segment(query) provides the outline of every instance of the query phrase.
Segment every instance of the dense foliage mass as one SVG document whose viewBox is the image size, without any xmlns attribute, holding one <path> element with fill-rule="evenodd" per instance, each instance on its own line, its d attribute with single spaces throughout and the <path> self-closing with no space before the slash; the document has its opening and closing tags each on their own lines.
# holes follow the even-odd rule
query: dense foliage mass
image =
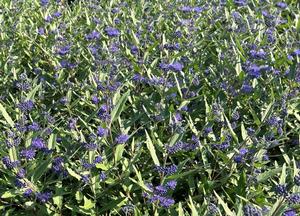
<svg viewBox="0 0 300 216">
<path fill-rule="evenodd" d="M 71 4 L 58 0 L 0 0 L 0 165 L 0 211 L 5 215 L 177 215 L 243 215 L 247 216 L 278 215 L 293 216 L 300 212 L 300 47 L 300 8 L 298 0 L 289 0 L 282 2 L 275 0 L 149 1 L 143 0 L 75 1 Z"/>
</svg>

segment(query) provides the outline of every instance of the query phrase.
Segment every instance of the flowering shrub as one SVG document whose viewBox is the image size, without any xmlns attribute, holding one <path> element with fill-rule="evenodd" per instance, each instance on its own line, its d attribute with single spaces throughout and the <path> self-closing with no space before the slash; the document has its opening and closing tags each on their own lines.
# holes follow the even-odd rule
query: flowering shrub
<svg viewBox="0 0 300 216">
<path fill-rule="evenodd" d="M 78 0 L 68 5 L 66 1 L 54 0 L 1 0 L 0 5 L 0 73 L 0 158 L 0 210 L 7 215 L 239 215 L 298 215 L 300 204 L 300 153 L 299 149 L 300 131 L 300 9 L 298 0 L 290 0 L 285 2 L 262 0 L 166 1 L 114 1 Z"/>
</svg>

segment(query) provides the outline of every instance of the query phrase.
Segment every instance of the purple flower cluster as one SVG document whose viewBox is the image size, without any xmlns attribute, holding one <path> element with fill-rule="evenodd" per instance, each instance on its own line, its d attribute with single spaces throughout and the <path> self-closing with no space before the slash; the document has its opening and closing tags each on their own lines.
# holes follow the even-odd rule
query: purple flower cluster
<svg viewBox="0 0 300 216">
<path fill-rule="evenodd" d="M 35 149 L 40 150 L 46 148 L 46 146 L 44 140 L 40 137 L 35 137 L 37 138 L 33 138 L 31 145 L 32 148 Z"/>
<path fill-rule="evenodd" d="M 4 156 L 2 159 L 2 163 L 6 166 L 7 169 L 12 169 L 18 167 L 20 165 L 20 161 L 16 160 L 17 161 L 11 161 L 9 157 L 8 156 Z"/>
<path fill-rule="evenodd" d="M 100 137 L 106 137 L 108 134 L 108 129 L 107 128 L 103 128 L 99 126 L 97 129 L 97 135 Z"/>
<path fill-rule="evenodd" d="M 27 160 L 31 160 L 35 158 L 36 153 L 34 149 L 30 148 L 29 149 L 25 149 L 21 150 L 20 155 L 20 157 L 25 158 Z"/>
<path fill-rule="evenodd" d="M 57 157 L 53 160 L 52 165 L 52 170 L 57 174 L 65 174 L 67 173 L 63 166 L 64 162 L 64 159 L 61 157 Z"/>
<path fill-rule="evenodd" d="M 290 194 L 288 198 L 287 197 L 289 204 L 300 204 L 300 193 L 292 193 L 294 194 Z"/>
<path fill-rule="evenodd" d="M 287 210 L 281 215 L 284 216 L 297 216 L 298 215 L 295 209 L 291 208 Z"/>
<path fill-rule="evenodd" d="M 299 174 L 294 177 L 294 181 L 295 185 L 300 186 L 300 174 Z"/>
<path fill-rule="evenodd" d="M 249 151 L 248 149 L 244 148 L 243 148 L 239 150 L 239 155 L 238 153 L 235 157 L 234 155 L 234 160 L 236 163 L 240 163 L 244 162 L 246 156 Z"/>
<path fill-rule="evenodd" d="M 51 192 L 38 192 L 40 193 L 36 193 L 36 197 L 37 201 L 39 201 L 41 203 L 47 203 L 52 197 L 53 196 Z"/>
<path fill-rule="evenodd" d="M 227 150 L 230 146 L 230 145 L 229 141 L 225 141 L 220 144 L 212 144 L 212 148 L 223 151 Z"/>
<path fill-rule="evenodd" d="M 83 168 L 86 169 L 91 169 L 96 166 L 97 163 L 101 163 L 103 160 L 104 159 L 100 156 L 96 156 L 93 162 L 94 163 L 89 163 L 82 159 L 81 161 L 82 163 Z"/>
<path fill-rule="evenodd" d="M 175 203 L 174 199 L 167 195 L 175 189 L 177 182 L 173 180 L 168 182 L 164 185 L 159 185 L 154 187 L 152 184 L 148 184 L 148 189 L 151 191 L 143 194 L 145 198 L 147 198 L 149 203 L 155 203 L 162 207 L 167 208 L 168 208 L 174 204 Z"/>
<path fill-rule="evenodd" d="M 21 102 L 16 106 L 23 112 L 26 113 L 26 112 L 30 112 L 34 107 L 34 102 L 31 100 L 25 100 Z"/>
<path fill-rule="evenodd" d="M 119 144 L 123 144 L 127 142 L 129 138 L 129 136 L 125 134 L 120 134 L 122 135 L 118 135 L 115 140 L 116 143 Z"/>
<path fill-rule="evenodd" d="M 166 149 L 169 155 L 170 154 L 175 154 L 176 152 L 183 151 L 183 152 L 192 151 L 196 149 L 198 146 L 199 148 L 199 144 L 195 143 L 187 143 L 180 141 L 176 143 L 172 146 L 167 146 Z"/>
<path fill-rule="evenodd" d="M 279 196 L 286 197 L 288 196 L 288 192 L 287 185 L 285 184 L 280 184 L 276 185 L 274 189 L 276 194 Z"/>
<path fill-rule="evenodd" d="M 248 204 L 243 207 L 243 212 L 245 216 L 261 216 L 263 215 L 261 210 L 256 207 L 252 206 L 254 205 Z"/>
<path fill-rule="evenodd" d="M 90 40 L 88 41 L 92 40 L 95 40 L 100 38 L 100 33 L 94 30 L 95 31 L 93 31 L 85 36 L 86 40 Z"/>
<path fill-rule="evenodd" d="M 97 150 L 98 146 L 96 143 L 90 143 L 92 142 L 88 143 L 84 143 L 83 146 L 84 146 L 86 150 L 93 151 Z"/>
<path fill-rule="evenodd" d="M 172 165 L 163 167 L 161 166 L 157 166 L 156 165 L 155 170 L 162 174 L 167 175 L 171 175 L 177 172 L 177 166 L 173 164 Z"/>
<path fill-rule="evenodd" d="M 109 109 L 110 110 L 108 106 L 104 104 L 102 105 L 101 105 L 99 110 L 98 115 L 99 118 L 104 121 L 109 121 L 111 117 L 109 113 Z"/>
<path fill-rule="evenodd" d="M 118 37 L 120 35 L 120 31 L 118 29 L 111 27 L 106 27 L 105 30 L 106 34 L 110 37 Z"/>
</svg>

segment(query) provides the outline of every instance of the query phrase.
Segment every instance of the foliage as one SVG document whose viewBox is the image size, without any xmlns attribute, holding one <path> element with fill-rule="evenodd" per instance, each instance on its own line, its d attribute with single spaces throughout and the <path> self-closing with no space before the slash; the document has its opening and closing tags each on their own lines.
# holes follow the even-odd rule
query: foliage
<svg viewBox="0 0 300 216">
<path fill-rule="evenodd" d="M 57 0 L 0 0 L 0 15 L 0 127 L 2 131 L 0 138 L 0 210 L 6 215 L 237 215 L 296 215 L 300 207 L 300 150 L 300 95 L 300 7 L 297 0 L 282 2 L 267 0 L 161 1 L 103 1 L 81 0 L 70 4 Z"/>
</svg>

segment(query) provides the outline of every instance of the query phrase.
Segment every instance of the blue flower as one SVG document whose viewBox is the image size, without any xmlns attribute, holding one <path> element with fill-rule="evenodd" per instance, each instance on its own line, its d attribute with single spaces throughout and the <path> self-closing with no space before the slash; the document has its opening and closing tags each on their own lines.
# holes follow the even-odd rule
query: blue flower
<svg viewBox="0 0 300 216">
<path fill-rule="evenodd" d="M 133 55 L 134 55 L 138 54 L 138 50 L 139 51 L 137 46 L 133 45 L 134 46 L 131 46 L 130 50 Z"/>
<path fill-rule="evenodd" d="M 40 4 L 43 6 L 47 6 L 47 5 L 49 2 L 49 0 L 40 0 Z"/>
<path fill-rule="evenodd" d="M 41 193 L 36 193 L 36 197 L 39 202 L 44 203 L 48 202 L 52 197 L 52 193 L 50 192 L 43 192 L 45 193 L 39 192 Z"/>
<path fill-rule="evenodd" d="M 295 185 L 300 186 L 300 174 L 299 174 L 294 177 L 294 181 Z"/>
<path fill-rule="evenodd" d="M 234 0 L 234 3 L 238 6 L 243 6 L 247 5 L 247 0 Z"/>
<path fill-rule="evenodd" d="M 110 37 L 115 37 L 119 36 L 120 33 L 118 29 L 111 27 L 106 27 L 105 30 L 106 34 Z"/>
<path fill-rule="evenodd" d="M 291 205 L 292 204 L 300 204 L 300 193 L 294 193 L 290 195 L 289 194 L 288 201 Z"/>
<path fill-rule="evenodd" d="M 105 172 L 102 171 L 100 174 L 99 179 L 100 177 L 100 181 L 105 181 L 105 180 L 107 177 L 105 173 Z"/>
<path fill-rule="evenodd" d="M 255 78 L 259 78 L 261 75 L 260 70 L 261 72 L 261 68 L 255 64 L 251 64 L 253 65 L 249 65 L 251 66 L 247 68 L 247 72 L 250 76 Z"/>
<path fill-rule="evenodd" d="M 25 113 L 26 112 L 30 112 L 34 107 L 34 102 L 31 100 L 27 100 L 20 102 L 17 106 L 21 111 Z"/>
<path fill-rule="evenodd" d="M 57 52 L 59 55 L 63 56 L 69 53 L 70 49 L 71 49 L 71 45 L 67 45 L 67 46 L 60 47 Z"/>
<path fill-rule="evenodd" d="M 125 134 L 120 134 L 122 135 L 117 136 L 115 140 L 115 141 L 117 144 L 121 144 L 126 143 L 129 138 L 129 136 Z"/>
<path fill-rule="evenodd" d="M 297 216 L 297 213 L 295 209 L 291 208 L 287 210 L 281 215 L 284 216 Z"/>
<path fill-rule="evenodd" d="M 2 163 L 9 169 L 12 169 L 18 167 L 20 165 L 20 161 L 16 160 L 17 161 L 11 161 L 9 157 L 8 156 L 4 156 L 2 159 Z"/>
<path fill-rule="evenodd" d="M 154 188 L 154 193 L 160 195 L 165 195 L 167 192 L 167 188 L 165 186 L 159 185 Z"/>
<path fill-rule="evenodd" d="M 88 174 L 84 175 L 81 176 L 81 181 L 82 181 L 86 184 L 88 184 L 90 180 L 89 176 L 90 178 L 90 175 Z"/>
<path fill-rule="evenodd" d="M 76 127 L 77 119 L 75 118 L 71 118 L 68 123 L 68 127 L 71 129 L 76 129 Z"/>
<path fill-rule="evenodd" d="M 182 64 L 178 62 L 173 62 L 175 63 L 171 63 L 169 66 L 170 70 L 175 71 L 173 72 L 178 72 L 182 71 L 183 67 L 184 68 L 183 64 Z"/>
<path fill-rule="evenodd" d="M 94 160 L 94 164 L 99 163 L 101 163 L 103 160 L 104 159 L 100 156 L 96 156 Z"/>
<path fill-rule="evenodd" d="M 274 188 L 276 194 L 280 196 L 286 197 L 288 194 L 287 185 L 285 184 L 279 184 L 275 186 L 275 190 Z"/>
<path fill-rule="evenodd" d="M 109 113 L 109 108 L 106 104 L 102 104 L 104 105 L 101 105 L 100 110 L 99 108 L 98 116 L 101 120 L 106 121 L 110 120 L 110 116 L 111 117 Z"/>
<path fill-rule="evenodd" d="M 21 179 L 25 177 L 26 173 L 26 170 L 22 168 L 20 168 L 16 174 L 17 177 Z"/>
<path fill-rule="evenodd" d="M 92 99 L 91 99 L 93 104 L 98 104 L 100 100 L 99 99 L 95 94 L 93 97 L 92 95 Z"/>
<path fill-rule="evenodd" d="M 20 152 L 20 156 L 28 160 L 30 160 L 34 159 L 35 155 L 36 154 L 34 149 L 25 149 Z"/>
<path fill-rule="evenodd" d="M 177 166 L 173 164 L 173 165 L 168 166 L 164 167 L 160 166 L 156 166 L 155 169 L 160 173 L 167 175 L 171 175 L 177 172 Z"/>
<path fill-rule="evenodd" d="M 15 186 L 19 188 L 25 188 L 26 186 L 26 184 L 21 180 L 17 178 L 16 180 L 15 178 Z"/>
<path fill-rule="evenodd" d="M 38 123 L 36 122 L 32 122 L 32 124 L 27 127 L 29 131 L 39 131 L 40 129 L 40 127 Z"/>
<path fill-rule="evenodd" d="M 241 163 L 245 160 L 244 159 L 241 155 L 238 155 L 234 156 L 234 161 L 237 163 Z"/>
<path fill-rule="evenodd" d="M 42 149 L 46 147 L 45 144 L 44 140 L 42 138 L 38 137 L 37 137 L 33 139 L 31 145 L 32 148 L 35 149 Z"/>
<path fill-rule="evenodd" d="M 98 147 L 99 146 L 95 143 L 84 143 L 84 148 L 85 146 L 86 150 L 93 151 L 97 149 Z"/>
<path fill-rule="evenodd" d="M 284 2 L 278 2 L 277 1 L 276 6 L 282 9 L 285 9 L 287 6 L 288 5 Z"/>
<path fill-rule="evenodd" d="M 265 59 L 267 54 L 266 53 L 264 50 L 261 49 L 257 51 L 256 50 L 252 50 L 250 51 L 250 55 L 252 58 L 259 59 Z"/>
<path fill-rule="evenodd" d="M 107 136 L 108 132 L 108 129 L 107 128 L 103 128 L 99 126 L 97 129 L 97 133 L 99 137 L 103 137 Z"/>
<path fill-rule="evenodd" d="M 89 34 L 88 34 L 85 36 L 86 40 L 95 40 L 100 38 L 100 33 L 94 30 Z"/>
<path fill-rule="evenodd" d="M 61 174 L 64 170 L 63 165 L 64 159 L 61 157 L 57 157 L 53 160 L 52 165 L 52 170 L 57 174 Z"/>
<path fill-rule="evenodd" d="M 29 188 L 25 190 L 23 194 L 24 197 L 26 198 L 30 197 L 30 196 L 33 192 L 33 190 Z"/>
<path fill-rule="evenodd" d="M 38 29 L 38 34 L 40 35 L 44 35 L 45 33 L 45 29 L 41 27 L 39 28 Z"/>
<path fill-rule="evenodd" d="M 177 184 L 176 180 L 170 180 L 172 181 L 168 181 L 166 184 L 166 187 L 169 189 L 174 190 L 175 189 Z"/>
<path fill-rule="evenodd" d="M 159 204 L 159 205 L 163 207 L 168 208 L 174 204 L 175 203 L 174 199 L 162 196 L 158 196 Z"/>
<path fill-rule="evenodd" d="M 59 17 L 63 14 L 62 13 L 58 11 L 54 13 L 53 16 L 55 17 Z"/>
<path fill-rule="evenodd" d="M 191 12 L 193 8 L 189 6 L 182 6 L 184 7 L 180 7 L 179 10 L 183 12 Z"/>
<path fill-rule="evenodd" d="M 241 91 L 244 93 L 252 93 L 254 89 L 253 88 L 253 87 L 246 83 L 244 83 L 241 88 Z"/>
<path fill-rule="evenodd" d="M 255 207 L 252 205 L 248 204 L 244 206 L 243 211 L 244 212 L 244 216 L 262 216 L 262 211 L 256 207 Z"/>
</svg>

